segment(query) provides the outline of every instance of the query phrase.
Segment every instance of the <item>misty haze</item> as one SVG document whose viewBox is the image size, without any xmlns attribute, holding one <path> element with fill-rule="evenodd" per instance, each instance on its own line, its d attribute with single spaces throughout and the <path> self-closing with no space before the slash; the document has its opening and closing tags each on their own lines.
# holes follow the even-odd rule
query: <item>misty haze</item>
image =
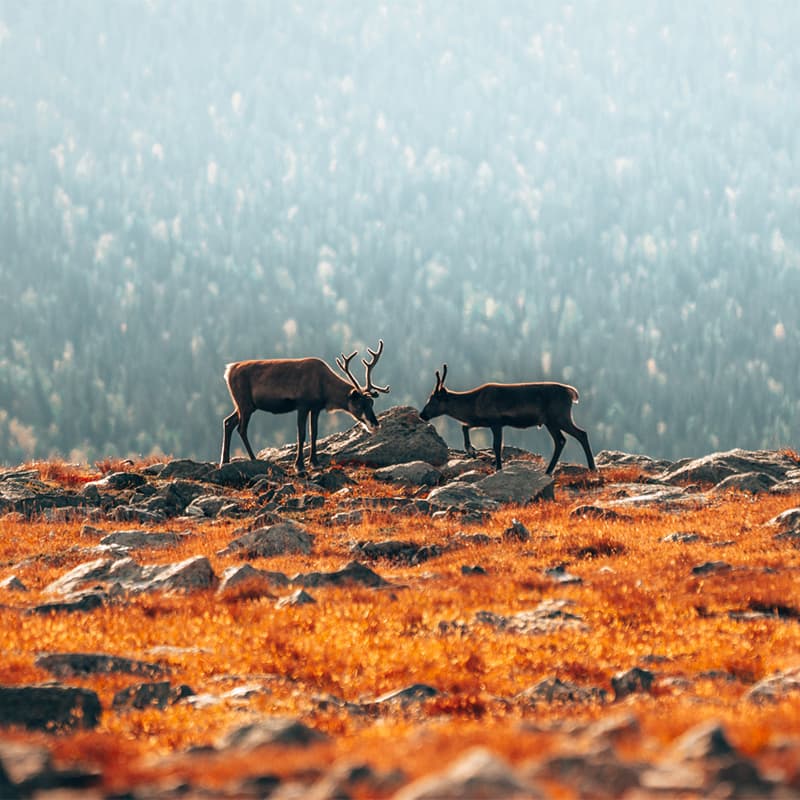
<svg viewBox="0 0 800 800">
<path fill-rule="evenodd" d="M 564 381 L 579 389 L 574 421 L 587 431 L 594 450 L 619 449 L 673 459 L 724 449 L 795 447 L 800 395 L 798 298 L 800 294 L 800 13 L 795 3 L 711 2 L 700 4 L 617 2 L 536 3 L 208 2 L 133 0 L 126 2 L 0 2 L 0 463 L 60 456 L 74 460 L 158 453 L 212 460 L 218 458 L 223 420 L 233 409 L 223 378 L 226 362 L 256 358 L 318 356 L 334 367 L 336 356 L 386 341 L 378 378 L 393 389 L 375 402 L 376 414 L 394 405 L 423 406 L 445 361 L 449 388 L 462 391 L 487 381 Z M 255 449 L 295 441 L 295 418 L 260 413 L 253 416 L 249 437 Z M 550 456 L 553 446 L 546 430 L 506 430 L 504 442 Z M 452 448 L 462 446 L 458 424 L 441 418 L 435 423 Z M 322 414 L 320 436 L 353 424 L 347 416 Z M 583 463 L 583 450 L 570 438 L 562 458 Z M 489 447 L 492 437 L 484 431 L 473 436 L 475 446 Z"/>
</svg>

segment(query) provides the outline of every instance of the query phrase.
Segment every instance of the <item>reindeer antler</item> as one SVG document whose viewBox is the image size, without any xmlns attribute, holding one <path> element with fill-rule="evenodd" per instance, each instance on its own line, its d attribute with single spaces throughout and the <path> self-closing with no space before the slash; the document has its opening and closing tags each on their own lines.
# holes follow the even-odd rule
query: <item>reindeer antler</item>
<svg viewBox="0 0 800 800">
<path fill-rule="evenodd" d="M 349 356 L 345 356 L 343 353 L 335 359 L 337 365 L 347 376 L 357 391 L 362 392 L 362 388 L 351 372 L 349 366 L 350 361 L 356 356 L 358 351 L 353 351 Z"/>
<path fill-rule="evenodd" d="M 446 377 L 447 371 L 447 366 L 446 362 L 443 366 L 441 377 L 439 371 L 435 371 L 436 379 L 436 386 L 435 391 L 437 392 L 444 388 L 444 382 Z"/>
<path fill-rule="evenodd" d="M 370 363 L 365 359 L 361 359 L 366 369 L 366 383 L 364 391 L 370 394 L 374 397 L 377 397 L 378 393 L 388 393 L 390 390 L 390 386 L 383 387 L 375 386 L 372 382 L 371 376 L 372 370 L 377 363 L 383 351 L 384 342 L 380 338 L 377 350 L 375 351 L 368 347 L 368 352 L 371 357 Z"/>
</svg>

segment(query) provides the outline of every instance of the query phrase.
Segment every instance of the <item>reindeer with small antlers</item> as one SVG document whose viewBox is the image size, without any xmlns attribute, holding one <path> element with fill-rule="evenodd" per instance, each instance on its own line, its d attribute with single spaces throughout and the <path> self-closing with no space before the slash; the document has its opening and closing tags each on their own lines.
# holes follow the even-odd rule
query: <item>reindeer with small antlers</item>
<svg viewBox="0 0 800 800">
<path fill-rule="evenodd" d="M 551 475 L 566 441 L 563 431 L 577 439 L 585 453 L 589 470 L 595 470 L 595 464 L 586 432 L 572 421 L 572 404 L 578 402 L 578 391 L 573 387 L 562 383 L 546 382 L 508 384 L 488 383 L 469 391 L 457 392 L 448 390 L 444 385 L 448 367 L 444 363 L 442 373 L 436 372 L 436 385 L 420 415 L 424 421 L 445 414 L 462 423 L 465 449 L 469 455 L 477 455 L 470 442 L 469 429 L 477 427 L 489 427 L 493 434 L 493 446 L 497 471 L 501 469 L 502 431 L 503 426 L 522 428 L 545 425 L 554 442 L 554 452 L 546 472 Z"/>
<path fill-rule="evenodd" d="M 367 349 L 371 360 L 361 359 L 366 371 L 365 386 L 361 386 L 351 372 L 349 366 L 357 351 L 346 356 L 342 353 L 336 360 L 336 364 L 349 380 L 342 379 L 320 358 L 253 360 L 231 363 L 226 366 L 224 377 L 234 404 L 234 411 L 223 421 L 223 439 L 220 466 L 228 462 L 230 457 L 230 443 L 233 429 L 237 428 L 251 460 L 256 458 L 247 437 L 247 429 L 250 417 L 255 410 L 262 410 L 277 414 L 297 411 L 297 452 L 295 463 L 298 474 L 305 474 L 304 457 L 303 453 L 307 421 L 310 415 L 310 435 L 311 441 L 310 462 L 313 467 L 318 467 L 316 447 L 319 413 L 324 410 L 331 412 L 341 411 L 350 415 L 372 434 L 380 426 L 373 410 L 373 402 L 380 394 L 390 392 L 390 386 L 381 387 L 372 384 L 372 371 L 383 352 L 383 341 L 379 340 L 378 350 Z"/>
</svg>

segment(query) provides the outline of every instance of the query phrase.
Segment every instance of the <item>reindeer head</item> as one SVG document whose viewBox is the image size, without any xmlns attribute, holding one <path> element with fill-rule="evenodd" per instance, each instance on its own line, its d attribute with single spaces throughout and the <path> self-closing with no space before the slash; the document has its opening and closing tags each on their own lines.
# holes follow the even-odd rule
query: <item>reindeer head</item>
<svg viewBox="0 0 800 800">
<path fill-rule="evenodd" d="M 371 377 L 372 370 L 377 363 L 383 351 L 383 340 L 379 340 L 379 345 L 377 351 L 367 348 L 371 359 L 368 363 L 366 359 L 361 359 L 366 369 L 365 386 L 361 386 L 351 373 L 349 366 L 350 361 L 356 356 L 357 350 L 347 356 L 341 355 L 336 360 L 336 364 L 345 373 L 354 388 L 348 394 L 346 411 L 363 426 L 367 432 L 373 433 L 379 428 L 379 422 L 373 410 L 374 399 L 378 397 L 380 393 L 387 393 L 391 390 L 389 386 L 384 387 L 373 385 Z"/>
<path fill-rule="evenodd" d="M 435 372 L 436 378 L 436 384 L 426 404 L 420 413 L 420 417 L 426 421 L 443 414 L 447 413 L 447 401 L 450 394 L 444 385 L 447 372 L 447 365 L 444 363 L 441 376 L 438 370 Z"/>
</svg>

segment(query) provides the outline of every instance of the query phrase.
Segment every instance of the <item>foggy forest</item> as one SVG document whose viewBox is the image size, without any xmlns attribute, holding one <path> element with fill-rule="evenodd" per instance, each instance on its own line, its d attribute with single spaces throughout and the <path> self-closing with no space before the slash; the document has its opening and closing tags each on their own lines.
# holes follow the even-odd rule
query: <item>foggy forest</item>
<svg viewBox="0 0 800 800">
<path fill-rule="evenodd" d="M 675 459 L 723 449 L 797 447 L 800 264 L 800 13 L 796 3 L 713 0 L 700 4 L 625 0 L 527 3 L 201 0 L 0 2 L 0 463 L 62 456 L 76 461 L 158 453 L 211 460 L 218 459 L 223 419 L 232 409 L 222 375 L 227 361 L 317 355 L 333 365 L 336 355 L 386 342 L 376 381 L 393 387 L 375 406 L 423 405 L 445 361 L 450 389 L 467 389 L 486 381 L 564 380 L 581 392 L 574 420 L 588 431 L 593 450 L 618 449 Z M 295 440 L 294 415 L 254 415 L 249 437 L 256 449 Z M 549 455 L 552 446 L 546 431 L 508 431 L 505 442 Z M 352 425 L 341 415 L 322 415 L 320 435 Z M 456 424 L 436 420 L 451 447 L 461 446 Z M 580 450 L 571 439 L 564 457 L 582 462 Z"/>
</svg>

